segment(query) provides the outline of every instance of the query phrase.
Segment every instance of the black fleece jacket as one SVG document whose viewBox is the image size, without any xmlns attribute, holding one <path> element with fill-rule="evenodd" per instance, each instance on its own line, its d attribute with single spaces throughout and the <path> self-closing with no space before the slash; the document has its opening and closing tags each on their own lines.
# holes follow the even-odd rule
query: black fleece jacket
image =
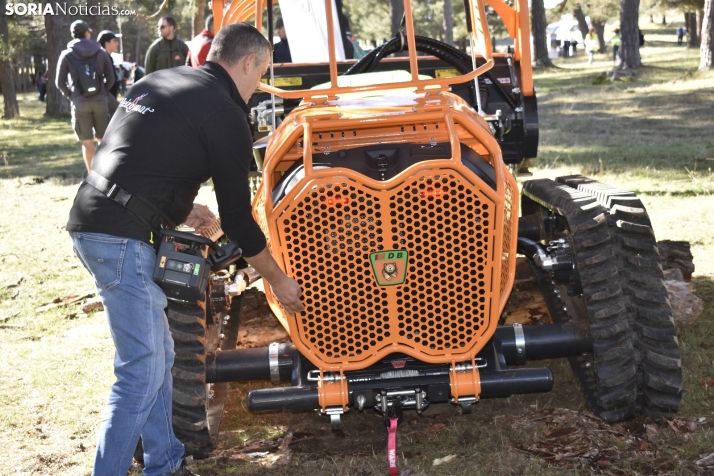
<svg viewBox="0 0 714 476">
<path fill-rule="evenodd" d="M 222 227 L 230 239 L 237 241 L 246 257 L 254 256 L 266 247 L 265 237 L 252 216 L 248 178 L 249 167 L 252 156 L 252 138 L 246 115 L 249 111 L 228 73 L 219 64 L 207 62 L 199 68 L 181 67 L 158 71 L 140 80 L 121 102 L 92 161 L 92 169 L 129 192 L 149 197 L 178 223 L 185 222 L 201 184 L 212 177 L 215 188 Z M 148 243 L 151 234 L 130 215 L 124 207 L 112 201 L 86 182 L 81 184 L 71 210 L 67 230 L 102 233 L 141 240 Z"/>
</svg>

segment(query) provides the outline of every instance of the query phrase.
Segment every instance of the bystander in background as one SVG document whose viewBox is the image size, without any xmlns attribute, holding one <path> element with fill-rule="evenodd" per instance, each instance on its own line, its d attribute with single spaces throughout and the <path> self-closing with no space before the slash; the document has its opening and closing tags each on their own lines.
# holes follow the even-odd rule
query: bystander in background
<svg viewBox="0 0 714 476">
<path fill-rule="evenodd" d="M 67 48 L 60 54 L 55 82 L 56 87 L 71 100 L 72 123 L 77 139 L 82 142 L 82 149 L 87 171 L 91 171 L 91 163 L 96 150 L 95 140 L 100 143 L 106 130 L 109 118 L 107 89 L 111 89 L 114 83 L 114 75 L 112 61 L 104 50 L 100 47 L 99 43 L 90 39 L 91 30 L 84 21 L 78 20 L 71 24 L 70 29 L 74 39 L 68 43 Z"/>
<path fill-rule="evenodd" d="M 158 32 L 160 37 L 150 45 L 147 51 L 145 62 L 145 74 L 149 74 L 155 71 L 185 65 L 188 54 L 188 47 L 185 42 L 180 39 L 176 36 L 176 21 L 171 17 L 161 17 L 157 26 Z"/>
<path fill-rule="evenodd" d="M 274 63 L 292 63 L 292 59 L 287 37 L 285 30 L 283 19 L 279 18 L 276 22 L 276 34 L 280 37 L 280 42 L 279 42 L 273 46 L 273 59 Z"/>
<path fill-rule="evenodd" d="M 47 80 L 45 71 L 41 69 L 37 74 L 35 81 L 35 84 L 39 94 L 39 101 L 45 102 L 46 86 Z"/>
<path fill-rule="evenodd" d="M 117 65 L 115 65 L 111 54 L 119 52 L 119 42 L 116 36 L 112 31 L 104 30 L 98 34 L 97 40 L 102 48 L 109 56 L 112 62 L 112 68 L 115 80 L 113 86 L 107 90 L 109 117 L 111 117 L 117 109 L 118 105 L 118 97 L 119 89 L 123 80 L 123 74 L 117 72 Z"/>
<path fill-rule="evenodd" d="M 205 62 L 214 37 L 214 28 L 213 15 L 210 15 L 206 18 L 204 30 L 198 35 L 191 40 L 189 50 L 187 65 L 194 67 L 198 67 Z"/>
<path fill-rule="evenodd" d="M 591 28 L 585 39 L 585 44 L 586 50 L 588 54 L 588 63 L 590 66 L 593 62 L 595 53 L 599 48 L 599 41 L 598 36 L 594 28 Z"/>
</svg>

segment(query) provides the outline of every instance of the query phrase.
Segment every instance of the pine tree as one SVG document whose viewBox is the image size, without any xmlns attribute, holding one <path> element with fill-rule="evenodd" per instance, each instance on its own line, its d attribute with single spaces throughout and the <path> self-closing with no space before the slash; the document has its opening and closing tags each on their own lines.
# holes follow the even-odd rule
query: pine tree
<svg viewBox="0 0 714 476">
<path fill-rule="evenodd" d="M 714 0 L 706 0 L 704 8 L 704 11 L 701 36 L 701 53 L 699 70 L 704 71 L 712 70 L 714 67 Z"/>
<path fill-rule="evenodd" d="M 638 24 L 639 14 L 638 10 L 640 0 L 620 0 L 620 28 L 621 44 L 619 54 L 621 61 L 617 69 L 626 70 L 637 70 L 641 65 L 641 58 L 639 50 L 640 44 L 640 32 Z"/>
<path fill-rule="evenodd" d="M 532 0 L 530 13 L 534 47 L 533 58 L 534 67 L 552 67 L 553 65 L 548 55 L 548 41 L 546 31 L 547 23 L 544 4 L 543 0 Z"/>
<path fill-rule="evenodd" d="M 8 18 L 5 13 L 6 0 L 0 0 L 0 83 L 2 90 L 4 101 L 4 112 L 2 117 L 6 119 L 11 119 L 20 116 L 19 106 L 16 95 L 15 82 L 12 60 L 10 49 Z"/>
</svg>

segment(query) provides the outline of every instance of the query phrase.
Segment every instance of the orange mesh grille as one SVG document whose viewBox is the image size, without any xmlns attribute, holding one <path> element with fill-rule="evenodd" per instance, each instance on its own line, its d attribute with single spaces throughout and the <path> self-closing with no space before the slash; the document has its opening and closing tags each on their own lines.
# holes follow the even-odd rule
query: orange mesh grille
<svg viewBox="0 0 714 476">
<path fill-rule="evenodd" d="M 396 193 L 390 204 L 392 241 L 394 249 L 409 249 L 410 255 L 406 283 L 397 290 L 397 312 L 403 317 L 399 323 L 399 334 L 413 346 L 426 353 L 442 353 L 446 350 L 469 348 L 488 317 L 490 303 L 485 294 L 490 291 L 484 278 L 489 271 L 489 231 L 493 206 L 473 191 L 455 173 L 423 176 Z"/>
<path fill-rule="evenodd" d="M 338 179 L 316 178 L 293 200 L 279 207 L 284 207 L 276 226 L 288 271 L 301 283 L 306 310 L 296 316 L 296 337 L 320 360 L 332 365 L 364 360 L 395 344 L 415 355 L 428 355 L 447 363 L 452 358 L 447 355 L 468 354 L 486 331 L 495 289 L 491 289 L 495 205 L 455 170 L 446 170 L 436 174 L 426 171 L 413 175 L 408 181 L 389 190 L 374 190 L 347 177 Z M 376 283 L 369 257 L 369 253 L 392 249 L 408 250 L 407 278 L 403 285 L 381 287 Z"/>
<path fill-rule="evenodd" d="M 383 234 L 381 204 L 369 192 L 346 182 L 336 184 L 328 183 L 313 188 L 287 212 L 282 215 L 280 222 L 280 233 L 296 278 L 303 288 L 305 311 L 298 316 L 298 330 L 304 342 L 328 360 L 344 357 L 360 356 L 391 336 L 387 310 L 387 293 L 368 278 L 371 272 L 368 252 L 382 249 Z"/>
</svg>

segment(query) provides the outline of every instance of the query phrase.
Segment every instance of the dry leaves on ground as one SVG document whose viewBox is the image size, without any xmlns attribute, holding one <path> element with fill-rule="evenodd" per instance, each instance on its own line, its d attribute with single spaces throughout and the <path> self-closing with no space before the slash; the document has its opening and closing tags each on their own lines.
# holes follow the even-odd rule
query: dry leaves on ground
<svg viewBox="0 0 714 476">
<path fill-rule="evenodd" d="M 230 448 L 219 452 L 211 457 L 222 462 L 251 461 L 269 467 L 275 467 L 284 465 L 288 463 L 292 456 L 289 446 L 294 443 L 314 438 L 315 435 L 307 433 L 299 433 L 287 432 L 282 438 L 274 439 L 262 439 L 253 441 L 242 447 L 238 447 Z"/>
<path fill-rule="evenodd" d="M 494 422 L 499 425 L 510 425 L 515 429 L 528 430 L 529 434 L 537 435 L 536 441 L 530 442 L 511 441 L 517 451 L 543 458 L 550 465 L 559 467 L 586 471 L 591 474 L 633 475 L 638 473 L 630 468 L 641 462 L 654 472 L 670 470 L 671 461 L 659 461 L 664 444 L 662 430 L 656 423 L 647 423 L 643 427 L 625 423 L 610 425 L 591 413 L 561 408 L 545 409 L 536 412 L 512 416 L 501 415 L 494 418 Z M 708 423 L 705 418 L 677 418 L 667 421 L 669 427 L 678 435 L 684 439 L 689 439 L 691 434 Z M 709 460 L 707 455 L 699 466 L 706 467 L 714 463 L 714 456 Z"/>
</svg>

